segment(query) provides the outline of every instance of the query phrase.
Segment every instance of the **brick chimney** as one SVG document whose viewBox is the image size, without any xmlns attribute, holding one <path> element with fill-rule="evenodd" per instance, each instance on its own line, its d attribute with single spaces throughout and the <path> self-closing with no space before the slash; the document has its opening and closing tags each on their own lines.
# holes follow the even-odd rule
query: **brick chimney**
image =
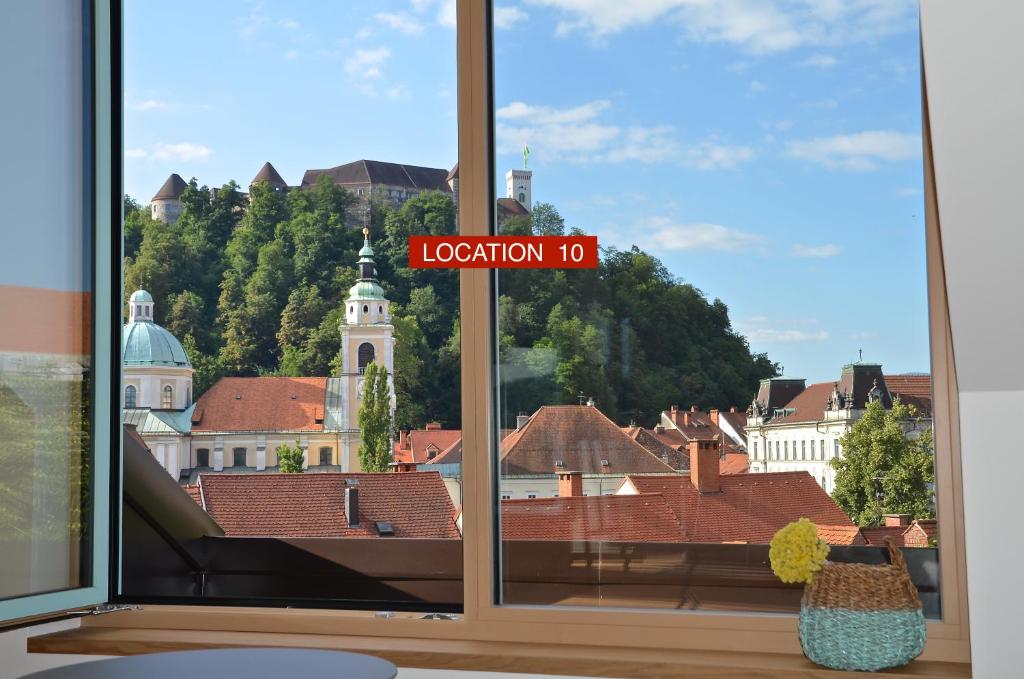
<svg viewBox="0 0 1024 679">
<path fill-rule="evenodd" d="M 690 480 L 694 487 L 701 493 L 715 493 L 720 492 L 720 454 L 718 437 L 708 439 L 694 439 L 688 442 L 688 449 L 690 461 Z"/>
<path fill-rule="evenodd" d="M 409 450 L 409 432 L 406 430 L 400 430 L 400 434 L 399 447 L 400 450 Z"/>
<path fill-rule="evenodd" d="M 689 425 L 690 427 L 690 413 L 691 412 L 687 411 L 683 413 L 683 425 L 688 427 Z"/>
<path fill-rule="evenodd" d="M 359 519 L 358 480 L 354 478 L 346 479 L 344 506 L 348 527 L 358 527 L 360 523 Z"/>
<path fill-rule="evenodd" d="M 719 409 L 711 409 L 709 413 L 711 423 L 715 426 L 719 426 Z"/>
<path fill-rule="evenodd" d="M 558 472 L 558 491 L 559 497 L 583 497 L 583 484 L 582 473 L 578 471 Z"/>
<path fill-rule="evenodd" d="M 910 524 L 910 514 L 884 514 L 885 527 L 908 527 Z"/>
<path fill-rule="evenodd" d="M 418 464 L 414 462 L 398 462 L 393 465 L 394 467 L 394 472 L 399 473 L 408 473 L 417 471 Z"/>
<path fill-rule="evenodd" d="M 441 424 L 438 422 L 430 422 L 425 425 L 425 429 L 429 431 L 437 430 L 441 430 Z"/>
</svg>

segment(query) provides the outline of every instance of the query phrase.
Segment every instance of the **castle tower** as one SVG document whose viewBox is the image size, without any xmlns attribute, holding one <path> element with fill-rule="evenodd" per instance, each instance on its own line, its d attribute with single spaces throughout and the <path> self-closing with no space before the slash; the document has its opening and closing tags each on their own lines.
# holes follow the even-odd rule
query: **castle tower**
<svg viewBox="0 0 1024 679">
<path fill-rule="evenodd" d="M 287 188 L 287 184 L 272 164 L 268 161 L 262 167 L 250 183 L 250 186 L 259 183 L 266 183 L 276 191 L 285 191 Z"/>
<path fill-rule="evenodd" d="M 532 170 L 524 169 L 511 169 L 506 174 L 506 193 L 507 197 L 518 201 L 528 212 L 532 211 Z"/>
<path fill-rule="evenodd" d="M 182 209 L 180 197 L 188 185 L 178 173 L 172 173 L 151 200 L 150 205 L 152 218 L 169 224 L 177 221 Z"/>
<path fill-rule="evenodd" d="M 360 443 L 360 433 L 358 427 L 358 415 L 362 400 L 365 369 L 371 362 L 387 368 L 392 414 L 395 408 L 395 401 L 393 377 L 394 328 L 390 323 L 389 302 L 378 282 L 373 250 L 370 243 L 368 228 L 363 228 L 364 244 L 359 253 L 359 280 L 351 287 L 346 303 L 345 321 L 340 325 L 342 367 L 340 377 L 342 384 L 342 409 L 341 418 L 342 440 L 342 454 L 348 462 L 348 470 L 358 470 L 358 451 Z"/>
</svg>

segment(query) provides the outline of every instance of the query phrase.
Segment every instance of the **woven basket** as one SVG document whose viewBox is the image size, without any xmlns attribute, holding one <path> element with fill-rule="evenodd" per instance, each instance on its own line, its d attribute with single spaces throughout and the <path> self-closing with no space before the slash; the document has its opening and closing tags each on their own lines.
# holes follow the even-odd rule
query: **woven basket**
<svg viewBox="0 0 1024 679">
<path fill-rule="evenodd" d="M 873 671 L 905 665 L 923 652 L 926 638 L 926 630 L 921 603 L 901 552 L 887 539 L 891 565 L 842 564 L 827 562 L 804 589 L 799 620 L 799 635 L 804 653 L 812 662 L 835 669 Z"/>
</svg>

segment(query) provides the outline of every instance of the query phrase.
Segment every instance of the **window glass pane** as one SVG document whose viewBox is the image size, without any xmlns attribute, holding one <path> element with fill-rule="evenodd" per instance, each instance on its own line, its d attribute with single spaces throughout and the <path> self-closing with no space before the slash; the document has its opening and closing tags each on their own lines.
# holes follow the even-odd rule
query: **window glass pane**
<svg viewBox="0 0 1024 679">
<path fill-rule="evenodd" d="M 172 597 L 268 604 L 446 610 L 460 607 L 462 599 L 459 275 L 453 271 L 408 269 L 407 237 L 412 234 L 454 234 L 458 184 L 454 17 L 409 2 L 264 3 L 127 0 L 125 4 L 125 377 L 139 385 L 126 451 L 123 592 L 132 601 Z"/>
<path fill-rule="evenodd" d="M 603 249 L 598 270 L 500 270 L 497 275 L 498 477 L 501 603 L 797 611 L 801 590 L 781 584 L 767 565 L 768 542 L 777 530 L 803 516 L 815 522 L 837 561 L 883 561 L 886 536 L 905 545 L 928 615 L 939 616 L 932 446 L 917 14 L 913 3 L 897 3 L 883 16 L 854 2 L 811 13 L 798 1 L 667 3 L 633 12 L 612 4 L 555 1 L 495 10 L 496 227 L 501 234 L 596 234 Z M 887 440 L 890 456 L 883 462 L 871 451 L 875 432 L 903 431 Z M 806 440 L 829 440 L 816 458 Z"/>
<path fill-rule="evenodd" d="M 91 388 L 93 377 L 91 186 L 87 169 L 92 161 L 85 134 L 89 93 L 83 87 L 85 55 L 82 2 L 9 2 L 0 4 L 0 77 L 5 103 L 0 138 L 5 160 L 0 164 L 0 195 L 5 206 L 3 220 L 4 247 L 0 249 L 0 599 L 92 585 L 90 540 L 91 448 Z"/>
</svg>

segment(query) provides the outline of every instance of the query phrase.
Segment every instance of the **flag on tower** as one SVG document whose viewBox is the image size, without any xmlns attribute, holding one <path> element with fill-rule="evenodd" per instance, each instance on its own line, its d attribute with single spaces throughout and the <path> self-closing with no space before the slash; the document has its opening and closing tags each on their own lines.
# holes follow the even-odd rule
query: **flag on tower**
<svg viewBox="0 0 1024 679">
<path fill-rule="evenodd" d="M 524 169 L 528 168 L 528 159 L 530 154 L 530 150 L 528 145 L 524 144 L 523 153 Z"/>
</svg>

